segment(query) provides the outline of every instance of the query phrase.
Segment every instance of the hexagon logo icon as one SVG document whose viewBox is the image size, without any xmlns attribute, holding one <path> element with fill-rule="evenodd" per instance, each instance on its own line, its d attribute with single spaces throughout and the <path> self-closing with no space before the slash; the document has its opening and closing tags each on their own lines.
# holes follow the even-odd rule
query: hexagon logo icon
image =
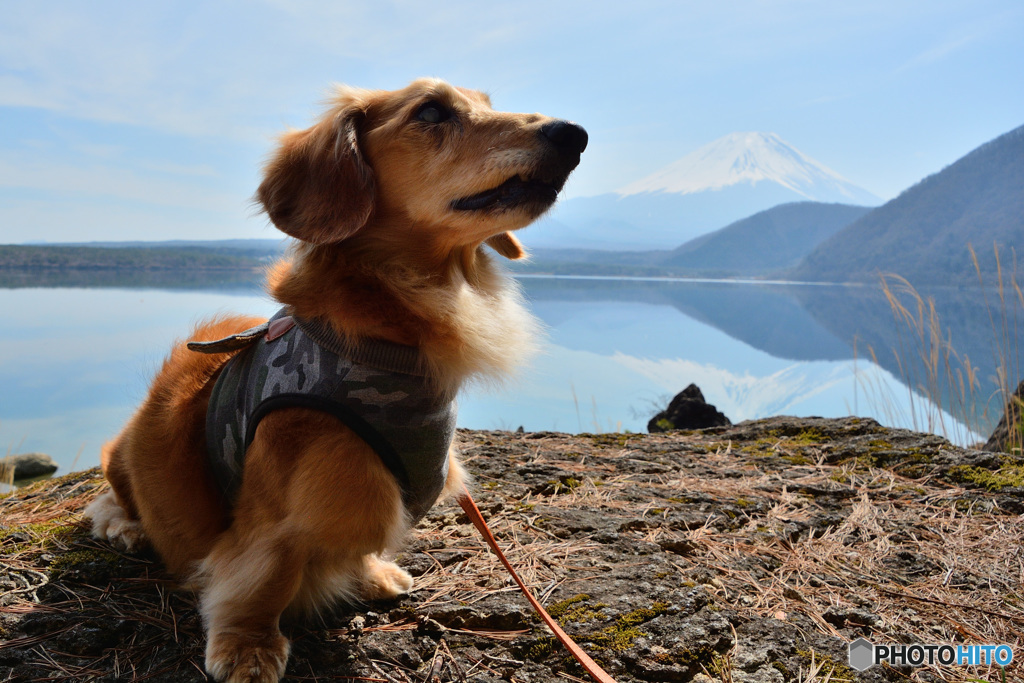
<svg viewBox="0 0 1024 683">
<path fill-rule="evenodd" d="M 874 647 L 869 641 L 862 637 L 849 644 L 849 663 L 850 667 L 858 671 L 863 671 L 874 665 Z"/>
</svg>

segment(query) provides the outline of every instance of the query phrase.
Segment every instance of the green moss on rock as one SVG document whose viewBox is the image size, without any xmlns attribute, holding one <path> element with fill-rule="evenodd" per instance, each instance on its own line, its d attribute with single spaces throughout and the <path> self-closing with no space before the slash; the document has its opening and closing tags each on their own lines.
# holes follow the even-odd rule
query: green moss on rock
<svg viewBox="0 0 1024 683">
<path fill-rule="evenodd" d="M 668 607 L 666 603 L 660 602 L 656 602 L 649 608 L 643 608 L 635 610 L 619 616 L 617 620 L 617 624 L 623 626 L 634 626 L 651 620 L 665 613 Z"/>
<path fill-rule="evenodd" d="M 1009 465 L 994 471 L 979 467 L 964 465 L 958 465 L 950 468 L 949 477 L 956 482 L 973 484 L 984 487 L 991 491 L 998 491 L 1007 487 L 1024 487 L 1024 465 Z"/>
<path fill-rule="evenodd" d="M 553 637 L 549 636 L 545 636 L 539 638 L 532 644 L 525 649 L 522 656 L 526 659 L 537 662 L 544 660 L 552 654 L 558 645 L 557 640 Z"/>
<path fill-rule="evenodd" d="M 548 606 L 548 613 L 564 626 L 571 622 L 582 623 L 606 619 L 607 617 L 601 610 L 607 607 L 605 603 L 590 604 L 591 597 L 586 594 L 579 594 L 566 600 Z"/>
<path fill-rule="evenodd" d="M 122 558 L 114 552 L 96 549 L 89 549 L 65 553 L 59 556 L 50 563 L 49 567 L 52 572 L 60 574 L 73 570 L 83 565 L 93 565 L 98 564 L 117 565 Z"/>
<path fill-rule="evenodd" d="M 592 442 L 596 446 L 615 446 L 623 448 L 631 437 L 636 435 L 621 433 L 606 433 L 600 434 L 579 435 L 582 436 L 589 436 Z"/>
<path fill-rule="evenodd" d="M 797 650 L 797 655 L 806 662 L 809 668 L 812 661 L 817 665 L 822 665 L 818 675 L 824 680 L 830 680 L 855 681 L 859 679 L 858 674 L 844 662 L 837 661 L 828 655 L 810 650 Z"/>
<path fill-rule="evenodd" d="M 637 609 L 623 614 L 618 617 L 613 625 L 604 628 L 601 632 L 588 635 L 585 639 L 599 648 L 622 652 L 632 647 L 637 638 L 645 634 L 638 626 L 665 613 L 668 607 L 665 603 L 655 602 L 651 607 Z"/>
<path fill-rule="evenodd" d="M 643 635 L 642 631 L 635 627 L 621 627 L 617 625 L 604 629 L 601 633 L 592 634 L 586 639 L 600 649 L 609 649 L 619 653 L 627 650 L 632 647 L 636 639 Z"/>
</svg>

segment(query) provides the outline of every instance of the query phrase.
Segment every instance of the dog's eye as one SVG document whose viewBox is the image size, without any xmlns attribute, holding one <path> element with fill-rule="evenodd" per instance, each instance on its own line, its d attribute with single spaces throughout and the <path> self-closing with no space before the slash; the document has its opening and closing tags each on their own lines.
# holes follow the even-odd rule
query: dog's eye
<svg viewBox="0 0 1024 683">
<path fill-rule="evenodd" d="M 432 124 L 441 123 L 451 118 L 452 114 L 448 108 L 438 102 L 432 101 L 426 103 L 419 108 L 416 115 L 417 120 Z"/>
</svg>

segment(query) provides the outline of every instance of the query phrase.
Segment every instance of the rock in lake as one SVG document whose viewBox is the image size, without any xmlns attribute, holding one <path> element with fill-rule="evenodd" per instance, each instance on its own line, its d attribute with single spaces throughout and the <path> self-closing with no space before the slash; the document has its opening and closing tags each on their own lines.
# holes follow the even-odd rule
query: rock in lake
<svg viewBox="0 0 1024 683">
<path fill-rule="evenodd" d="M 722 426 L 731 426 L 731 422 L 726 416 L 717 410 L 715 406 L 707 403 L 699 387 L 695 384 L 691 384 L 674 397 L 666 410 L 660 412 L 651 419 L 648 424 L 649 433 L 664 432 L 673 429 L 699 429 Z"/>
<path fill-rule="evenodd" d="M 0 459 L 0 471 L 9 472 L 12 468 L 14 472 L 14 480 L 18 480 L 48 475 L 57 471 L 58 465 L 50 456 L 40 453 L 29 453 L 10 456 Z"/>
</svg>

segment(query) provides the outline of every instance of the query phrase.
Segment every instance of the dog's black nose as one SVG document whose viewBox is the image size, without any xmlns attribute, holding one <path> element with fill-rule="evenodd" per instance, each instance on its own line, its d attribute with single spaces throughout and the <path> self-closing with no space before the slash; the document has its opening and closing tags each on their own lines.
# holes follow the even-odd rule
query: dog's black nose
<svg viewBox="0 0 1024 683">
<path fill-rule="evenodd" d="M 561 150 L 577 154 L 581 154 L 586 149 L 588 141 L 588 135 L 584 128 L 572 122 L 561 120 L 556 120 L 544 124 L 541 128 L 541 133 Z"/>
</svg>

